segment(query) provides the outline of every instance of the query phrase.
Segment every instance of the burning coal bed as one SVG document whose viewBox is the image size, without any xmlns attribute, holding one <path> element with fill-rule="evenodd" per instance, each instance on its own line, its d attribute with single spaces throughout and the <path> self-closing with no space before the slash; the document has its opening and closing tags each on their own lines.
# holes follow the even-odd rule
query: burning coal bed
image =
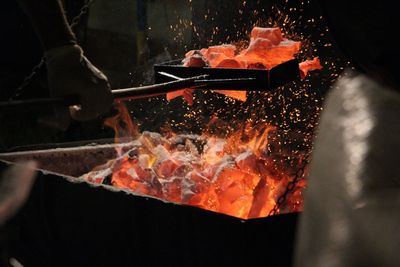
<svg viewBox="0 0 400 267">
<path fill-rule="evenodd" d="M 108 183 L 118 188 L 125 189 L 141 195 L 150 196 L 176 203 L 185 204 L 245 219 L 267 216 L 285 190 L 289 181 L 293 180 L 298 167 L 298 164 L 284 164 L 280 155 L 273 153 L 274 147 L 280 142 L 275 139 L 274 144 L 268 140 L 276 135 L 276 129 L 272 127 L 266 127 L 260 130 L 252 130 L 244 137 L 242 132 L 231 135 L 228 139 L 204 135 L 174 135 L 167 138 L 157 133 L 145 132 L 130 144 L 128 151 L 120 151 L 119 157 L 83 176 L 86 181 L 97 183 Z M 281 208 L 280 213 L 300 211 L 303 205 L 302 190 L 305 185 L 305 181 L 301 180 L 287 198 L 285 204 Z M 300 165 L 301 159 L 296 159 Z"/>
<path fill-rule="evenodd" d="M 157 133 L 147 132 L 138 135 L 130 145 L 130 151 L 118 151 L 120 156 L 81 177 L 90 182 L 106 184 L 141 195 L 155 197 L 166 201 L 193 206 L 245 219 L 268 216 L 287 189 L 289 183 L 294 180 L 299 169 L 304 169 L 304 153 L 293 154 L 291 149 L 285 149 L 277 128 L 266 124 L 261 126 L 247 126 L 227 136 L 221 137 L 205 133 L 198 135 L 182 135 L 170 133 L 166 136 Z M 247 68 L 270 69 L 282 63 L 293 59 L 300 50 L 301 44 L 284 38 L 279 28 L 261 28 L 255 27 L 252 32 L 248 48 L 239 48 L 233 45 L 224 45 L 188 52 L 182 64 L 187 67 L 238 68 Z M 300 179 L 286 196 L 284 203 L 278 207 L 278 213 L 296 212 L 302 210 L 303 204 L 302 192 L 306 184 L 304 179 Z M 321 68 L 318 57 L 299 64 L 300 77 L 304 78 L 309 71 Z M 180 96 L 184 97 L 189 104 L 193 104 L 193 97 L 191 88 L 166 95 L 168 100 Z M 241 101 L 246 101 L 246 91 L 222 91 L 217 92 Z M 108 123 L 118 132 L 117 123 Z"/>
</svg>

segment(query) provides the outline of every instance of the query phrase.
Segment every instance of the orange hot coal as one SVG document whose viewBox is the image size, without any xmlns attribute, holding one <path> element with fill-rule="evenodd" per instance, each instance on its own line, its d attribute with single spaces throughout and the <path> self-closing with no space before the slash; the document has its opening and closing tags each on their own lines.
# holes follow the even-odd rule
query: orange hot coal
<svg viewBox="0 0 400 267">
<path fill-rule="evenodd" d="M 240 50 L 235 45 L 229 44 L 225 44 L 217 46 L 213 46 L 199 50 L 193 50 L 186 53 L 183 65 L 189 67 L 233 68 L 254 69 L 264 69 L 269 70 L 278 65 L 295 58 L 295 55 L 299 53 L 301 48 L 301 43 L 284 38 L 280 28 L 268 28 L 254 27 L 251 33 L 250 40 L 248 47 Z M 299 71 L 303 79 L 310 71 L 323 68 L 322 67 L 318 58 L 312 60 L 308 60 L 299 64 Z M 167 94 L 167 99 L 170 100 L 182 95 L 189 104 L 193 104 L 192 90 L 188 89 Z M 247 97 L 246 91 L 215 90 L 215 92 L 221 93 L 229 97 L 237 99 L 242 101 L 246 101 Z"/>
<path fill-rule="evenodd" d="M 82 177 L 86 180 L 95 183 L 102 183 L 106 176 L 111 175 L 111 182 L 114 187 L 128 190 L 140 195 L 152 196 L 163 200 L 197 207 L 245 219 L 267 216 L 288 185 L 293 179 L 301 161 L 300 155 L 294 163 L 289 164 L 283 160 L 290 152 L 284 154 L 280 148 L 278 153 L 271 152 L 282 143 L 275 127 L 264 125 L 260 127 L 253 127 L 247 126 L 225 138 L 220 138 L 209 134 L 197 135 L 180 135 L 172 134 L 167 138 L 158 133 L 144 132 L 129 144 L 131 149 L 120 154 L 119 158 L 113 160 Z M 306 182 L 302 179 L 287 197 L 286 201 L 279 211 L 281 213 L 300 211 L 303 207 L 303 199 L 302 192 Z"/>
</svg>

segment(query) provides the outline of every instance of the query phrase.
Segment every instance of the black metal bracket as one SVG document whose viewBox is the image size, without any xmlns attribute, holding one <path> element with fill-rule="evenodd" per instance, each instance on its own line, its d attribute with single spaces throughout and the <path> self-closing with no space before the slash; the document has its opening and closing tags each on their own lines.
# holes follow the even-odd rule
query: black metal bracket
<svg viewBox="0 0 400 267">
<path fill-rule="evenodd" d="M 281 64 L 269 70 L 251 69 L 238 69 L 216 68 L 210 68 L 188 67 L 182 66 L 181 61 L 183 60 L 176 60 L 154 65 L 155 77 L 155 83 L 161 83 L 171 81 L 173 79 L 160 74 L 159 72 L 164 72 L 184 78 L 207 74 L 209 80 L 218 79 L 234 79 L 238 78 L 243 79 L 249 78 L 253 80 L 249 81 L 245 81 L 243 84 L 237 81 L 233 81 L 232 83 L 212 84 L 202 87 L 205 89 L 244 90 L 253 91 L 271 91 L 289 82 L 300 79 L 299 62 L 295 59 Z"/>
</svg>

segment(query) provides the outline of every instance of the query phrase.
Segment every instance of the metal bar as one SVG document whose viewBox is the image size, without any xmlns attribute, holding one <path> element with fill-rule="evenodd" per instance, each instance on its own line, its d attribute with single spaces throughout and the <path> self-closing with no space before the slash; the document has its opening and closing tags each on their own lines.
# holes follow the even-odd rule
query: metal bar
<svg viewBox="0 0 400 267">
<path fill-rule="evenodd" d="M 115 100 L 137 99 L 141 98 L 145 98 L 158 95 L 161 95 L 181 89 L 191 87 L 197 84 L 200 84 L 195 82 L 200 79 L 204 79 L 208 77 L 208 75 L 200 75 L 180 80 L 162 83 L 146 86 L 111 90 Z M 28 107 L 37 107 L 53 105 L 67 105 L 65 106 L 78 105 L 79 103 L 79 98 L 75 96 L 63 98 L 45 98 L 31 99 L 8 101 L 4 102 L 0 102 L 0 110 L 20 108 Z"/>
<path fill-rule="evenodd" d="M 236 90 L 244 91 L 243 90 L 247 91 L 246 87 L 253 84 L 256 80 L 256 78 L 247 77 L 245 78 L 225 78 L 211 79 L 207 79 L 195 81 L 195 88 L 198 89 L 211 89 L 210 86 L 214 88 L 215 89 L 221 89 L 217 87 L 220 86 L 226 87 L 224 86 L 235 84 L 236 86 L 241 85 L 237 87 L 233 87 L 229 90 L 235 91 Z M 176 80 L 183 80 L 184 78 L 165 72 L 160 71 L 158 74 Z M 208 86 L 208 88 L 204 88 L 204 86 Z"/>
<path fill-rule="evenodd" d="M 160 71 L 159 73 L 158 71 L 159 74 L 164 76 L 167 77 L 171 78 L 175 80 L 180 80 L 184 79 L 175 75 L 173 75 L 169 73 Z"/>
<path fill-rule="evenodd" d="M 218 89 L 218 86 L 222 86 L 228 84 L 240 83 L 244 88 L 234 90 L 246 90 L 246 84 L 254 82 L 255 78 L 216 79 L 206 79 L 209 75 L 200 75 L 195 77 L 185 78 L 179 78 L 179 80 L 146 86 L 111 90 L 115 101 L 134 100 L 164 95 L 167 93 L 176 91 L 181 89 L 188 88 L 201 89 L 210 90 L 204 86 L 212 86 Z M 73 97 L 61 98 L 45 98 L 33 99 L 19 100 L 4 102 L 0 102 L 0 110 L 15 109 L 19 109 L 27 107 L 39 107 L 53 105 L 61 105 L 70 106 L 79 104 L 79 97 Z M 178 77 L 174 77 L 174 79 L 178 79 Z"/>
<path fill-rule="evenodd" d="M 198 80 L 207 78 L 209 75 L 201 75 L 179 80 L 158 84 L 151 85 L 147 86 L 138 87 L 112 90 L 112 93 L 115 99 L 134 99 L 138 97 L 144 98 L 156 95 L 164 94 L 185 88 L 192 87 L 197 84 L 198 84 Z"/>
</svg>

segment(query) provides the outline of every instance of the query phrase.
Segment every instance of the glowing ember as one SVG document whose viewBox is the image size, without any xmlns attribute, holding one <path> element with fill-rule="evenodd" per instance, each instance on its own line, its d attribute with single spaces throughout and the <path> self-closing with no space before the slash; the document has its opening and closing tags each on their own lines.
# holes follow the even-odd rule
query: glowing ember
<svg viewBox="0 0 400 267">
<path fill-rule="evenodd" d="M 268 141 L 272 138 L 276 143 L 277 130 L 273 127 L 266 125 L 258 129 L 248 126 L 226 138 L 220 138 L 206 134 L 200 135 L 173 135 L 167 138 L 157 133 L 145 132 L 129 144 L 133 147 L 117 159 L 109 162 L 104 166 L 82 177 L 91 182 L 102 183 L 107 176 L 111 175 L 111 181 L 113 186 L 140 194 L 152 196 L 172 202 L 185 204 L 246 219 L 267 216 L 286 187 L 289 181 L 293 180 L 297 166 L 289 167 L 271 153 L 274 144 Z M 303 201 L 301 191 L 305 184 L 297 184 L 295 189 L 290 195 L 285 207 L 281 212 L 290 212 L 302 210 Z"/>
<path fill-rule="evenodd" d="M 225 44 L 217 46 L 212 46 L 208 48 L 199 50 L 193 50 L 186 53 L 183 65 L 187 67 L 200 67 L 223 68 L 265 69 L 269 70 L 278 65 L 295 58 L 295 55 L 300 52 L 301 44 L 300 42 L 293 41 L 283 37 L 280 28 L 268 28 L 254 27 L 251 33 L 250 42 L 247 48 L 240 50 L 236 46 L 229 44 Z M 299 68 L 302 79 L 306 76 L 310 70 L 322 69 L 318 58 L 314 58 L 313 60 L 300 63 Z M 193 102 L 192 95 L 192 90 L 187 89 L 167 94 L 167 100 L 173 99 L 182 95 L 191 106 Z M 214 90 L 217 92 L 238 100 L 246 101 L 247 97 L 246 91 Z"/>
<path fill-rule="evenodd" d="M 322 69 L 322 67 L 320 63 L 319 58 L 315 58 L 312 60 L 307 60 L 299 64 L 301 73 L 301 77 L 304 78 L 307 76 L 308 72 L 314 70 L 318 69 Z"/>
</svg>

